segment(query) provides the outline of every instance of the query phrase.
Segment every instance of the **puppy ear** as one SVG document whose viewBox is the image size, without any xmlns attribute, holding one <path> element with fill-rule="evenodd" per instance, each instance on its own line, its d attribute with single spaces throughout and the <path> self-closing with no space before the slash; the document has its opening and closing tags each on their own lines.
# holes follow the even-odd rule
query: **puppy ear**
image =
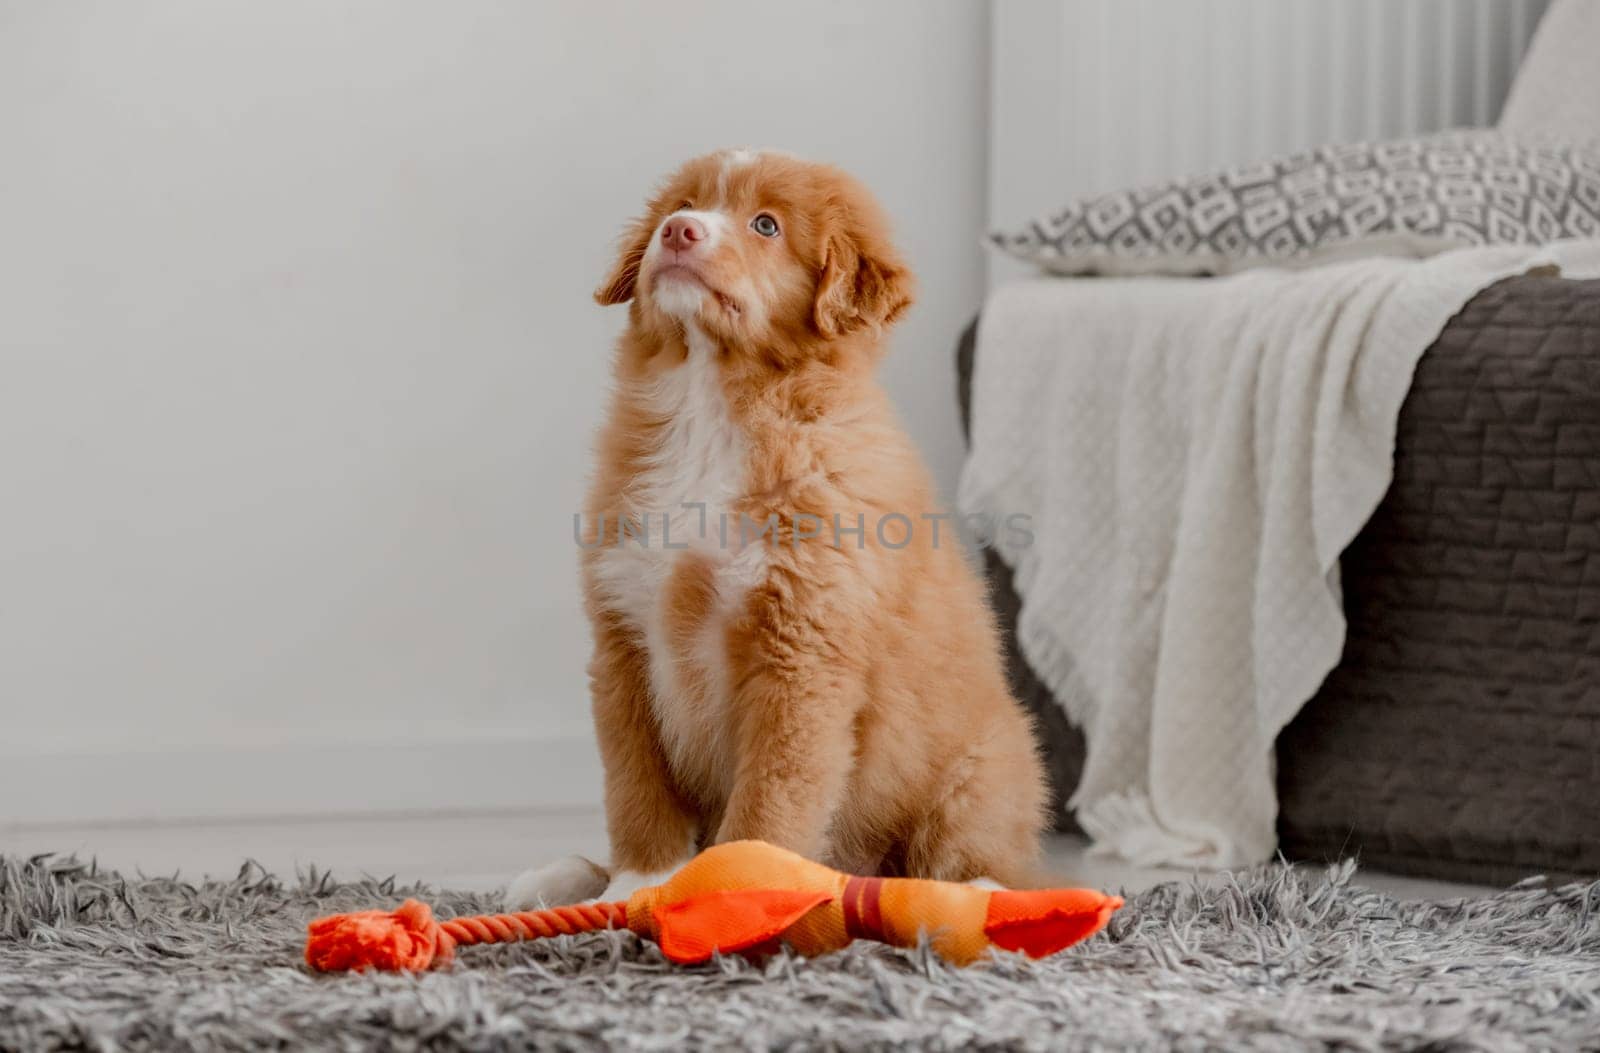
<svg viewBox="0 0 1600 1053">
<path fill-rule="evenodd" d="M 594 299 L 603 307 L 629 302 L 634 297 L 635 287 L 644 257 L 654 233 L 655 226 L 647 216 L 636 220 L 621 239 L 618 257 L 611 272 L 594 292 Z"/>
<path fill-rule="evenodd" d="M 835 231 L 826 240 L 823 266 L 817 289 L 813 314 L 814 325 L 823 336 L 832 338 L 869 326 L 883 327 L 894 322 L 912 304 L 914 297 L 914 278 L 890 245 L 881 238 L 864 237 L 858 233 Z"/>
</svg>

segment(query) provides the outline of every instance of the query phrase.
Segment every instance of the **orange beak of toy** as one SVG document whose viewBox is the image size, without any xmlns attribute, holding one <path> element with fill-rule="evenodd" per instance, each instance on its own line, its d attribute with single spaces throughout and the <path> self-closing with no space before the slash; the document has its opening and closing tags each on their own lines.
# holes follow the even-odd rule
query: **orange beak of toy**
<svg viewBox="0 0 1600 1053">
<path fill-rule="evenodd" d="M 1106 926 L 1111 915 L 1125 903 L 1121 897 L 1084 889 L 1059 889 L 1035 891 L 994 891 L 990 895 L 984 931 L 992 944 L 1003 949 L 1022 952 L 1033 958 L 1044 957 L 1089 937 Z"/>
</svg>

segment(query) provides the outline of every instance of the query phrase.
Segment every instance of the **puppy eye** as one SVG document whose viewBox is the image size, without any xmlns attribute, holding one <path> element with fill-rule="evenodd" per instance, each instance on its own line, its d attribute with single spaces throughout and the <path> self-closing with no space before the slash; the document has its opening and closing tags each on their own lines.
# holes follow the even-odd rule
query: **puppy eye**
<svg viewBox="0 0 1600 1053">
<path fill-rule="evenodd" d="M 681 211 L 692 210 L 694 206 L 691 200 L 686 199 L 679 202 L 675 210 L 673 211 Z"/>
<path fill-rule="evenodd" d="M 761 236 L 769 238 L 776 236 L 779 232 L 779 225 L 773 216 L 767 213 L 759 213 L 751 222 L 752 229 Z"/>
</svg>

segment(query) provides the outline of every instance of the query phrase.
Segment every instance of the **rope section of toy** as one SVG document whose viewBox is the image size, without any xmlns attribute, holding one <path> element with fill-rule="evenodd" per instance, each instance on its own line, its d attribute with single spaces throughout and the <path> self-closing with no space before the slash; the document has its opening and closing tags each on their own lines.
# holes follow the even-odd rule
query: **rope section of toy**
<svg viewBox="0 0 1600 1053">
<path fill-rule="evenodd" d="M 461 917 L 442 922 L 435 920 L 428 904 L 409 899 L 393 912 L 369 911 L 328 916 L 309 923 L 305 955 L 308 965 L 320 971 L 419 971 L 450 962 L 457 946 L 510 942 L 628 927 L 625 902 L 579 904 L 534 911 Z"/>
<path fill-rule="evenodd" d="M 510 942 L 574 934 L 604 929 L 627 927 L 626 902 L 570 905 L 536 911 L 462 917 L 439 923 L 440 931 L 458 946 Z"/>
</svg>

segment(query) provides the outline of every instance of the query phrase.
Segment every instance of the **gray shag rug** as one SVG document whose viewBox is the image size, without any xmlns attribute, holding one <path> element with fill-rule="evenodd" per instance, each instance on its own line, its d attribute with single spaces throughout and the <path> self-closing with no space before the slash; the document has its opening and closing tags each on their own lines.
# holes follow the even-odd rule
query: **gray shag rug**
<svg viewBox="0 0 1600 1053">
<path fill-rule="evenodd" d="M 1272 866 L 1207 884 L 1169 883 L 1134 896 L 1104 934 L 1041 963 L 1010 956 L 967 969 L 948 968 L 928 953 L 862 944 L 813 962 L 782 955 L 757 966 L 737 957 L 694 968 L 672 967 L 646 941 L 618 932 L 464 951 L 453 970 L 419 975 L 314 975 L 300 964 L 305 922 L 321 913 L 392 906 L 408 894 L 427 900 L 443 915 L 494 909 L 489 896 L 397 887 L 392 881 L 338 882 L 318 871 L 284 882 L 249 864 L 231 882 L 127 877 L 68 860 L 0 858 L 0 1049 L 632 1049 L 1418 1049 L 1447 1050 L 1600 1049 L 1600 883 L 1551 889 L 1534 880 L 1487 898 L 1430 903 L 1400 901 L 1350 885 L 1351 864 L 1323 870 Z"/>
</svg>

